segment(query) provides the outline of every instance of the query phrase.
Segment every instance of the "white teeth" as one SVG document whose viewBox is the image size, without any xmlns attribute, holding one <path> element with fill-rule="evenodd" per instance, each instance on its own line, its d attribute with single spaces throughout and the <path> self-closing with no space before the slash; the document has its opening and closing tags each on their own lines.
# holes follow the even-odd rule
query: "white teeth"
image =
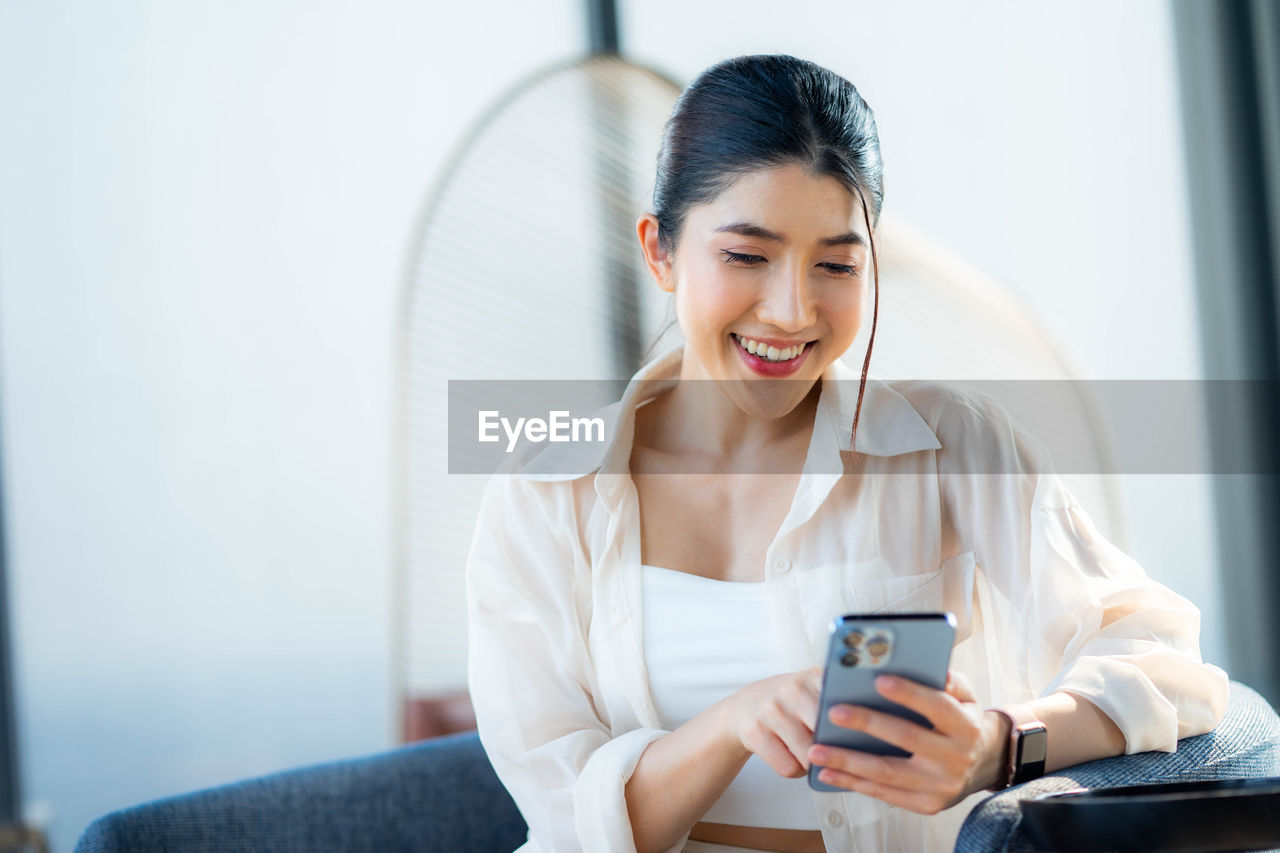
<svg viewBox="0 0 1280 853">
<path fill-rule="evenodd" d="M 796 345 L 782 349 L 749 339 L 743 338 L 735 333 L 734 336 L 741 346 L 750 353 L 774 362 L 790 360 L 798 356 L 804 349 L 806 345 Z"/>
</svg>

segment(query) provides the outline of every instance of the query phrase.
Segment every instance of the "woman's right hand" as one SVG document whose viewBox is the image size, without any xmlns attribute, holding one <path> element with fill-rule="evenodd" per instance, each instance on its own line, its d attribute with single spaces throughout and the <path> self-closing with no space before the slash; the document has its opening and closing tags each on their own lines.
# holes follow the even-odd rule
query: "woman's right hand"
<svg viewBox="0 0 1280 853">
<path fill-rule="evenodd" d="M 730 696 L 727 719 L 732 733 L 746 750 L 759 756 L 781 776 L 791 778 L 802 776 L 808 771 L 807 751 L 813 742 L 813 728 L 817 719 L 823 667 L 813 668 L 782 674 L 758 681 L 746 686 Z"/>
</svg>

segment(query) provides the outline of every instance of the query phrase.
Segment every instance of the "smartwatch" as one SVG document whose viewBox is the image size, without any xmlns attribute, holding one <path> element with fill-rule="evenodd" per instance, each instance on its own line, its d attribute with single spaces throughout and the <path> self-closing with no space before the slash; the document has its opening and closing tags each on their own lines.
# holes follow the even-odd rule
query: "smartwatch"
<svg viewBox="0 0 1280 853">
<path fill-rule="evenodd" d="M 1040 777 L 1044 774 L 1047 751 L 1047 731 L 1043 723 L 1028 711 L 1018 707 L 989 709 L 1001 714 L 1010 720 L 1011 726 L 1005 775 L 1002 783 L 988 790 L 997 791 Z"/>
</svg>

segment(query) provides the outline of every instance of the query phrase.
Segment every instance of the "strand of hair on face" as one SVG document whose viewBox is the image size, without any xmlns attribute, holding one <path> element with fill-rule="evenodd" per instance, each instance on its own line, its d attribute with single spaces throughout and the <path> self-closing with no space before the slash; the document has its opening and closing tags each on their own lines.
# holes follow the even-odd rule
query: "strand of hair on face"
<svg viewBox="0 0 1280 853">
<path fill-rule="evenodd" d="M 862 369 L 857 402 L 851 435 L 850 450 L 856 454 L 856 434 L 858 426 L 868 372 L 870 359 L 876 331 L 878 316 L 878 260 L 875 248 L 875 238 L 871 228 L 867 206 L 860 187 L 857 194 L 863 205 L 864 219 L 867 227 L 873 271 L 873 322 Z"/>
</svg>

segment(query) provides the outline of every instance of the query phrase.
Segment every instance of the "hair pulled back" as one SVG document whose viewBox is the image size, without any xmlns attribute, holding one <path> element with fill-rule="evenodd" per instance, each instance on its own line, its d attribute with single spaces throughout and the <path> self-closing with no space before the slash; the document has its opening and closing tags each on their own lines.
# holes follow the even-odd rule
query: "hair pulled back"
<svg viewBox="0 0 1280 853">
<path fill-rule="evenodd" d="M 658 157 L 653 200 L 660 249 L 673 255 L 690 207 L 711 202 L 743 173 L 797 162 L 814 175 L 834 177 L 861 200 L 869 238 L 874 290 L 873 323 L 862 370 L 853 428 L 856 435 L 878 316 L 878 266 L 874 235 L 883 200 L 882 165 L 874 114 L 851 82 L 818 64 L 789 55 L 743 55 L 719 62 L 703 71 L 681 93 L 666 124 Z"/>
</svg>

